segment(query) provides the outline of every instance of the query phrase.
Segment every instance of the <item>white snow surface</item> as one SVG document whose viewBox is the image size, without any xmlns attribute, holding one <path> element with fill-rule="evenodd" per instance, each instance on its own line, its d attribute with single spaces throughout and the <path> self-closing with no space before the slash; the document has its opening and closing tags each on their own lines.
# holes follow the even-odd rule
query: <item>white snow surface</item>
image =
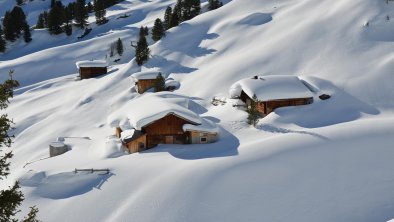
<svg viewBox="0 0 394 222">
<path fill-rule="evenodd" d="M 224 0 L 225 5 L 218 10 L 206 12 L 207 2 L 203 1 L 203 14 L 168 31 L 165 38 L 155 43 L 148 36 L 151 52 L 150 60 L 141 68 L 134 62 L 134 48 L 129 44 L 137 40 L 140 25 L 152 27 L 155 18 L 162 17 L 166 7 L 175 4 L 175 0 L 127 0 L 107 9 L 109 22 L 100 26 L 94 25 L 94 15 L 90 14 L 89 21 L 93 31 L 83 39 L 76 39 L 84 32 L 76 27 L 71 37 L 49 35 L 46 30 L 32 30 L 33 41 L 27 44 L 20 40 L 7 44 L 8 50 L 0 56 L 0 80 L 8 79 L 8 70 L 15 69 L 14 78 L 22 83 L 6 111 L 16 124 L 11 133 L 16 136 L 11 149 L 3 148 L 2 152 L 13 150 L 10 177 L 0 182 L 0 188 L 6 188 L 16 180 L 20 180 L 25 199 L 18 217 L 23 218 L 30 206 L 36 205 L 40 211 L 37 217 L 44 221 L 303 221 L 366 221 L 387 221 L 394 218 L 394 148 L 394 74 L 394 2 L 369 0 L 338 1 L 326 0 Z M 150 95 L 139 96 L 132 87 L 131 74 L 152 69 L 168 74 L 182 85 L 172 95 L 175 103 L 187 108 L 193 113 L 217 124 L 220 131 L 220 140 L 212 144 L 196 145 L 162 145 L 141 153 L 125 155 L 118 139 L 114 137 L 113 119 L 126 129 L 131 129 L 128 110 L 140 109 L 149 112 L 161 108 L 159 103 L 152 103 L 149 108 L 141 108 L 138 100 Z M 233 106 L 229 98 L 225 104 L 214 106 L 210 104 L 211 99 L 227 97 L 229 88 L 238 80 L 262 74 L 300 76 L 315 90 L 332 96 L 324 101 L 317 99 L 312 105 L 279 108 L 259 121 L 255 128 L 246 123 L 247 113 Z M 109 52 L 109 45 L 120 37 L 126 49 L 118 64 L 109 60 L 111 68 L 107 75 L 75 82 L 76 73 L 75 62 L 83 60 L 104 60 Z M 29 25 L 35 24 L 38 13 L 49 8 L 50 1 L 34 1 L 21 6 L 27 12 Z M 71 151 L 48 159 L 48 145 L 56 137 L 64 137 Z M 106 175 L 72 172 L 76 168 L 109 168 L 111 173 Z M 15 0 L 0 0 L 0 17 L 15 4 Z M 116 19 L 125 14 L 130 16 L 123 19 Z"/>
<path fill-rule="evenodd" d="M 313 97 L 312 93 L 301 81 L 297 76 L 288 76 L 278 75 L 276 76 L 257 76 L 257 79 L 253 78 L 246 78 L 239 81 L 235 83 L 230 88 L 229 94 L 231 98 L 235 98 L 241 95 L 242 90 L 252 99 L 256 94 L 257 99 L 261 101 L 266 101 L 284 99 L 304 98 L 308 98 Z"/>
<path fill-rule="evenodd" d="M 144 72 L 140 72 L 132 74 L 131 76 L 134 80 L 136 82 L 139 80 L 154 79 L 158 76 L 159 72 L 157 71 L 142 71 Z"/>
<path fill-rule="evenodd" d="M 107 67 L 108 65 L 107 61 L 103 60 L 87 60 L 83 61 L 80 61 L 76 62 L 76 64 L 77 68 L 84 67 Z"/>
</svg>

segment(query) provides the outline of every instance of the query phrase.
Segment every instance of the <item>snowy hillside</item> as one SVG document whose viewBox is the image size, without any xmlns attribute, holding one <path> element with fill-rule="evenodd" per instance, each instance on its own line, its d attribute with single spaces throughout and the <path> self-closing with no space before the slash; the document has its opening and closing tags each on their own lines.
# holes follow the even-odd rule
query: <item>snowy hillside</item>
<svg viewBox="0 0 394 222">
<path fill-rule="evenodd" d="M 81 40 L 76 39 L 83 32 L 76 30 L 72 36 L 51 36 L 44 30 L 32 31 L 33 42 L 27 44 L 21 41 L 13 43 L 12 50 L 0 55 L 0 80 L 7 79 L 8 70 L 15 69 L 15 77 L 21 84 L 7 111 L 15 121 L 12 167 L 12 173 L 7 181 L 1 181 L 0 187 L 6 187 L 14 180 L 20 180 L 26 199 L 23 204 L 23 213 L 32 205 L 39 206 L 39 218 L 45 221 L 387 221 L 394 218 L 393 166 L 394 122 L 394 6 L 394 2 L 356 0 L 352 1 L 308 0 L 241 0 L 223 1 L 226 5 L 214 11 L 206 11 L 207 1 L 202 1 L 204 13 L 169 30 L 165 38 L 156 43 L 149 39 L 152 58 L 140 68 L 134 61 L 134 49 L 129 42 L 137 40 L 140 25 L 151 27 L 156 17 L 162 17 L 166 7 L 175 4 L 176 0 L 127 0 L 110 8 L 107 12 L 109 22 L 101 26 L 94 25 L 94 14 L 90 17 L 92 32 Z M 201 145 L 161 145 L 148 151 L 128 155 L 121 151 L 120 144 L 114 137 L 115 132 L 110 117 L 126 107 L 129 101 L 141 96 L 134 89 L 131 74 L 150 70 L 161 71 L 164 75 L 180 82 L 180 88 L 173 95 L 190 99 L 192 111 L 220 126 L 220 139 L 216 143 Z M 312 93 L 315 101 L 312 105 L 280 108 L 261 119 L 255 128 L 246 123 L 247 113 L 241 109 L 233 106 L 234 100 L 229 99 L 228 91 L 235 82 L 257 75 L 297 75 L 317 89 Z M 110 61 L 109 74 L 92 79 L 76 80 L 78 73 L 75 62 L 80 60 L 105 59 L 111 43 L 119 37 L 125 42 L 125 52 L 118 63 Z M 29 25 L 34 25 L 38 14 L 49 6 L 49 2 L 33 0 L 22 7 L 28 14 Z M 48 145 L 58 137 L 64 137 L 71 150 L 60 156 L 48 158 Z M 74 168 L 109 168 L 111 173 L 103 175 L 96 173 L 73 173 Z M 0 17 L 15 4 L 10 0 L 0 0 Z M 221 98 L 227 102 L 217 106 L 210 104 L 213 97 Z M 328 101 L 317 99 L 322 92 L 332 96 Z M 123 14 L 131 15 L 124 19 L 116 19 Z M 146 110 L 155 110 L 151 104 Z"/>
</svg>

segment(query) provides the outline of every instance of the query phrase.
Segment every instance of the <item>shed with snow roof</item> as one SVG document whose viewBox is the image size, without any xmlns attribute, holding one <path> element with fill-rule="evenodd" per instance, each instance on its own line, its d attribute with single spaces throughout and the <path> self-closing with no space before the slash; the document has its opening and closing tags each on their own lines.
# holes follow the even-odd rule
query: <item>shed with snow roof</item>
<svg viewBox="0 0 394 222">
<path fill-rule="evenodd" d="M 76 64 L 76 65 L 79 70 L 80 78 L 83 79 L 87 79 L 92 78 L 105 74 L 107 74 L 107 69 L 108 65 L 106 61 L 102 60 L 88 60 L 86 61 L 78 61 Z"/>
<path fill-rule="evenodd" d="M 141 94 L 150 89 L 153 88 L 156 81 L 156 79 L 159 74 L 159 72 L 155 71 L 146 71 L 144 72 L 140 72 L 136 73 L 131 76 L 135 84 L 135 88 L 138 93 Z"/>
<path fill-rule="evenodd" d="M 304 105 L 313 103 L 313 94 L 305 84 L 296 76 L 253 76 L 255 77 L 240 80 L 231 86 L 230 91 L 230 96 L 233 98 L 238 98 L 244 102 L 248 106 L 250 105 L 252 100 L 257 102 L 256 106 L 261 115 L 266 115 L 280 107 Z M 256 96 L 256 98 L 252 97 Z"/>
</svg>

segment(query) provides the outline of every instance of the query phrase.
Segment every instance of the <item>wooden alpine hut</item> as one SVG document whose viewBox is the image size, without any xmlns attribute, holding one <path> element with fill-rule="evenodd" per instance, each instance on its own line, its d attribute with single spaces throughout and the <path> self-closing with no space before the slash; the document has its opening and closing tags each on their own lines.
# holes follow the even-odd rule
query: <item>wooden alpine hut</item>
<svg viewBox="0 0 394 222">
<path fill-rule="evenodd" d="M 142 94 L 148 90 L 154 87 L 154 85 L 156 81 L 156 79 L 159 74 L 159 72 L 157 71 L 143 71 L 145 72 L 140 72 L 136 73 L 131 76 L 134 82 L 136 91 L 140 94 Z"/>
<path fill-rule="evenodd" d="M 92 78 L 105 74 L 107 74 L 107 70 L 108 64 L 106 61 L 102 60 L 88 60 L 86 61 L 78 61 L 76 64 L 76 65 L 79 70 L 80 78 L 83 79 L 87 79 Z"/>
<path fill-rule="evenodd" d="M 154 147 L 159 144 L 193 144 L 212 143 L 217 140 L 219 130 L 216 124 L 199 116 L 188 108 L 189 100 L 184 98 L 163 98 L 163 95 L 169 95 L 164 93 L 159 93 L 155 94 L 147 94 L 131 101 L 123 110 L 117 111 L 123 113 L 127 113 L 126 121 L 113 121 L 121 123 L 117 128 L 116 132 L 120 137 L 124 145 L 126 146 L 130 153 L 142 151 Z M 155 107 L 150 109 L 146 107 Z"/>
<path fill-rule="evenodd" d="M 313 92 L 296 76 L 285 76 L 279 75 L 277 76 L 255 76 L 251 78 L 242 79 L 231 86 L 230 93 L 231 98 L 237 98 L 243 101 L 247 107 L 250 105 L 252 100 L 255 101 L 258 110 L 262 116 L 269 114 L 277 108 L 281 107 L 305 105 L 313 103 Z M 252 97 L 256 96 L 256 98 Z"/>
</svg>

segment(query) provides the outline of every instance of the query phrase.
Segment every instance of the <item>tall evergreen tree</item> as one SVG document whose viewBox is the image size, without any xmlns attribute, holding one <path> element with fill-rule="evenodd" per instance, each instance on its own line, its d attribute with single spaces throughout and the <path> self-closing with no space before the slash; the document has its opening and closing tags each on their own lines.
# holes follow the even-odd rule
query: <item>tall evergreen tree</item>
<svg viewBox="0 0 394 222">
<path fill-rule="evenodd" d="M 3 21 L 4 32 L 6 40 L 14 41 L 17 39 L 16 38 L 20 37 L 21 33 L 23 30 L 26 23 L 26 17 L 21 7 L 17 6 L 15 6 L 10 13 L 8 10 L 5 14 Z"/>
<path fill-rule="evenodd" d="M 164 19 L 163 23 L 165 30 L 167 30 L 171 28 L 170 25 L 172 13 L 172 9 L 169 5 L 166 10 L 164 15 Z"/>
<path fill-rule="evenodd" d="M 15 182 L 13 186 L 8 188 L 9 189 L 0 190 L 0 222 L 11 221 L 18 221 L 13 217 L 19 212 L 18 208 L 21 204 L 24 199 L 24 196 L 20 189 L 18 182 Z M 11 80 L 7 80 L 2 84 L 0 84 L 0 109 L 4 110 L 8 107 L 9 99 L 13 97 L 13 89 L 20 84 L 15 80 L 9 79 Z M 12 136 L 8 134 L 9 130 L 10 130 L 13 123 L 8 117 L 7 114 L 2 114 L 0 117 L 0 147 L 10 147 L 12 142 Z M 12 152 L 8 152 L 1 156 L 0 157 L 0 180 L 2 180 L 10 174 L 9 170 L 10 164 L 9 159 L 13 156 Z M 36 215 L 38 211 L 37 207 L 32 207 L 30 212 L 26 218 L 27 218 L 29 222 L 37 222 Z"/>
<path fill-rule="evenodd" d="M 64 15 L 65 15 L 64 11 L 65 11 L 64 7 L 61 2 L 62 1 L 56 1 L 53 6 L 50 10 L 48 14 L 48 30 L 51 34 L 55 34 L 55 35 L 59 34 L 63 32 L 62 26 L 64 21 Z"/>
<path fill-rule="evenodd" d="M 149 34 L 149 28 L 146 26 L 145 25 L 144 32 L 145 36 L 148 36 Z"/>
<path fill-rule="evenodd" d="M 139 37 L 142 38 L 140 37 L 145 36 L 145 29 L 142 25 L 139 30 Z"/>
<path fill-rule="evenodd" d="M 161 73 L 159 71 L 159 73 L 156 78 L 154 84 L 154 91 L 157 92 L 165 91 L 165 80 Z"/>
<path fill-rule="evenodd" d="M 249 106 L 247 108 L 248 118 L 247 116 L 248 124 L 255 126 L 257 124 L 260 117 L 259 113 L 257 109 L 257 106 L 258 100 L 256 95 L 254 95 Z"/>
<path fill-rule="evenodd" d="M 6 42 L 3 36 L 3 31 L 1 25 L 0 26 L 0 52 L 5 52 L 6 48 Z"/>
<path fill-rule="evenodd" d="M 87 10 L 85 4 L 85 0 L 77 0 L 75 4 L 74 11 L 74 15 L 76 26 L 80 27 L 82 29 L 87 26 L 87 21 L 88 15 Z"/>
<path fill-rule="evenodd" d="M 182 21 L 186 21 L 191 19 L 198 15 L 200 15 L 199 14 L 201 10 L 201 5 L 200 0 L 184 0 L 182 6 L 181 10 L 182 14 Z"/>
<path fill-rule="evenodd" d="M 148 44 L 145 35 L 140 35 L 140 36 L 139 40 L 137 44 L 135 56 L 136 56 L 136 61 L 139 66 L 141 66 L 144 62 L 148 61 L 150 53 L 150 49 L 148 48 Z"/>
<path fill-rule="evenodd" d="M 73 6 L 74 5 L 70 4 L 64 9 L 64 20 L 65 24 L 64 27 L 64 31 L 68 37 L 69 36 L 72 34 L 72 28 L 73 10 Z"/>
<path fill-rule="evenodd" d="M 118 40 L 116 42 L 116 49 L 119 55 L 122 56 L 124 50 L 122 41 L 119 37 Z"/>
<path fill-rule="evenodd" d="M 16 28 L 12 21 L 11 14 L 9 11 L 6 11 L 4 17 L 3 21 L 4 33 L 5 39 L 11 41 L 15 41 L 16 38 L 15 29 Z"/>
<path fill-rule="evenodd" d="M 169 28 L 175 27 L 179 25 L 180 21 L 180 16 L 179 18 L 180 10 L 178 6 L 177 4 L 174 8 L 174 9 L 171 16 Z"/>
<path fill-rule="evenodd" d="M 45 28 L 44 17 L 45 16 L 41 13 L 38 17 L 37 23 L 35 27 L 35 29 L 41 29 Z"/>
<path fill-rule="evenodd" d="M 94 10 L 94 8 L 91 2 L 88 2 L 86 8 L 86 9 L 88 13 L 92 13 Z"/>
<path fill-rule="evenodd" d="M 105 0 L 94 0 L 94 8 L 96 20 L 96 23 L 99 25 L 104 24 L 108 21 L 106 17 L 105 18 L 106 13 L 105 4 Z"/>
<path fill-rule="evenodd" d="M 154 41 L 158 41 L 159 40 L 165 35 L 165 31 L 161 19 L 157 18 L 155 21 L 154 25 L 152 29 L 152 38 Z"/>
<path fill-rule="evenodd" d="M 26 23 L 24 26 L 23 32 L 24 34 L 23 33 L 24 40 L 26 43 L 30 43 L 28 42 L 32 41 L 30 30 L 30 28 L 28 24 Z"/>
</svg>

